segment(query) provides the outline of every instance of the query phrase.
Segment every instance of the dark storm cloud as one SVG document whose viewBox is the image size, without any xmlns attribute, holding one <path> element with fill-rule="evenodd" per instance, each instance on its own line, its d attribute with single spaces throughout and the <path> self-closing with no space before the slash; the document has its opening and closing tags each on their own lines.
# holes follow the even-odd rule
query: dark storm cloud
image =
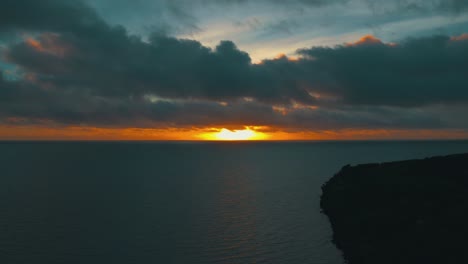
<svg viewBox="0 0 468 264">
<path fill-rule="evenodd" d="M 51 121 L 60 124 L 83 124 L 101 126 L 138 127 L 260 125 L 298 129 L 369 128 L 427 128 L 453 126 L 462 127 L 461 117 L 446 123 L 446 117 L 457 113 L 450 110 L 450 104 L 468 104 L 468 42 L 464 36 L 454 40 L 444 36 L 406 40 L 396 45 L 389 45 L 369 37 L 358 43 L 330 48 L 313 48 L 300 50 L 298 60 L 291 60 L 285 57 L 253 64 L 248 53 L 239 50 L 232 41 L 223 41 L 212 50 L 196 41 L 179 39 L 161 34 L 154 34 L 145 41 L 128 33 L 124 27 L 114 27 L 104 23 L 94 11 L 79 2 L 46 0 L 42 1 L 5 1 L 10 14 L 1 9 L 1 28 L 24 31 L 24 40 L 6 46 L 3 56 L 8 63 L 17 66 L 22 75 L 12 79 L 0 76 L 0 118 L 5 122 L 24 122 L 29 123 Z M 448 106 L 441 116 L 435 116 L 430 109 Z M 37 14 L 29 14 L 26 9 L 37 7 Z"/>
<path fill-rule="evenodd" d="M 95 12 L 81 1 L 57 0 L 3 0 L 0 4 L 0 30 L 22 30 L 45 31 L 60 31 L 58 32 L 68 31 L 83 34 L 87 34 L 94 33 L 107 26 Z"/>
<path fill-rule="evenodd" d="M 305 103 L 312 103 L 313 99 L 289 77 L 287 72 L 273 77 L 275 67 L 268 69 L 252 65 L 248 54 L 237 49 L 234 43 L 224 40 L 213 50 L 203 46 L 198 42 L 190 40 L 181 40 L 161 35 L 153 35 L 148 42 L 143 42 L 139 38 L 128 36 L 123 28 L 116 27 L 102 32 L 98 35 L 91 38 L 70 34 L 44 34 L 35 41 L 26 41 L 10 47 L 6 54 L 8 61 L 19 65 L 27 71 L 35 74 L 49 83 L 62 89 L 79 89 L 95 95 L 114 96 L 140 96 L 146 94 L 153 94 L 168 98 L 192 98 L 221 100 L 250 97 L 263 101 L 275 103 L 288 103 L 292 100 Z"/>
<path fill-rule="evenodd" d="M 341 97 L 344 103 L 353 104 L 411 106 L 450 103 L 468 103 L 468 77 L 467 73 L 468 65 L 468 40 L 454 40 L 444 36 L 435 36 L 433 37 L 408 39 L 398 44 L 390 45 L 375 41 L 369 40 L 357 45 L 348 45 L 331 48 L 315 48 L 299 50 L 299 53 L 311 59 L 302 61 L 302 67 L 310 72 L 310 77 L 309 81 L 312 89 L 317 89 L 317 92 L 331 93 Z"/>
<path fill-rule="evenodd" d="M 10 87 L 5 87 L 6 82 L 0 83 L 0 118 L 7 124 L 23 124 L 85 125 L 103 127 L 128 127 L 149 128 L 182 127 L 241 127 L 245 125 L 258 126 L 267 126 L 289 131 L 341 129 L 350 128 L 377 129 L 394 128 L 439 128 L 451 124 L 443 120 L 446 115 L 453 116 L 454 112 L 449 110 L 444 116 L 434 116 L 421 111 L 415 111 L 408 109 L 381 107 L 329 107 L 315 109 L 303 108 L 297 109 L 291 108 L 285 109 L 291 113 L 286 114 L 276 111 L 269 105 L 243 101 L 224 104 L 207 101 L 152 101 L 147 98 L 112 98 L 86 95 L 78 92 L 50 91 L 44 91 L 25 86 L 9 83 Z M 464 124 L 454 123 L 458 127 Z M 454 122 L 460 122 L 456 117 Z"/>
<path fill-rule="evenodd" d="M 292 99 L 310 103 L 312 99 L 302 89 L 284 89 L 285 84 L 293 81 L 285 79 L 278 83 L 260 71 L 258 75 L 252 69 L 248 54 L 240 51 L 229 41 L 221 42 L 215 50 L 211 50 L 194 41 L 180 40 L 162 35 L 153 35 L 148 43 L 143 42 L 138 38 L 127 34 L 124 28 L 107 26 L 90 8 L 78 1 L 68 1 L 50 0 L 40 1 L 7 1 L 2 11 L 2 27 L 10 29 L 59 32 L 60 35 L 47 33 L 39 37 L 37 43 L 26 42 L 10 47 L 6 55 L 9 61 L 36 75 L 41 79 L 48 79 L 48 84 L 58 86 L 62 89 L 81 89 L 93 94 L 116 96 L 152 93 L 167 97 L 205 97 L 215 99 L 224 99 L 234 97 L 254 97 L 260 100 L 285 103 Z M 278 89 L 272 89 L 272 81 Z M 59 57 L 57 52 L 65 53 Z"/>
</svg>

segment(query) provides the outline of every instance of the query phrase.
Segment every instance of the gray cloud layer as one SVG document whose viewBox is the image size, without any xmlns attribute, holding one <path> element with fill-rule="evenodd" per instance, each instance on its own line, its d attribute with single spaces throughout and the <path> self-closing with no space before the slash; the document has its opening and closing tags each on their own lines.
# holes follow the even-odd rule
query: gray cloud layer
<svg viewBox="0 0 468 264">
<path fill-rule="evenodd" d="M 0 14 L 0 29 L 26 32 L 30 37 L 7 46 L 3 55 L 5 62 L 18 66 L 22 75 L 7 78 L 7 74 L 0 75 L 0 117 L 4 123 L 13 122 L 39 123 L 48 120 L 61 124 L 82 124 L 102 126 L 137 127 L 260 125 L 293 129 L 392 128 L 466 128 L 468 124 L 459 113 L 468 104 L 468 39 L 454 39 L 444 36 L 408 39 L 396 45 L 388 45 L 371 38 L 354 45 L 344 45 L 331 48 L 308 48 L 298 51 L 299 59 L 294 61 L 284 57 L 253 65 L 248 54 L 238 49 L 233 42 L 223 41 L 213 50 L 196 41 L 179 39 L 155 33 L 146 41 L 127 33 L 124 27 L 109 26 L 90 8 L 80 2 L 52 0 L 40 1 L 12 1 L 3 2 Z"/>
<path fill-rule="evenodd" d="M 396 8 L 401 9 L 430 10 L 453 11 L 458 11 L 462 10 L 468 6 L 468 1 L 464 0 L 434 0 L 430 1 L 426 0 L 399 0 L 395 1 L 383 0 L 362 0 L 372 8 L 376 9 L 380 7 L 382 9 Z M 260 2 L 288 6 L 302 5 L 307 6 L 321 6 L 335 4 L 339 3 L 340 4 L 351 2 L 361 2 L 361 0 L 291 0 L 287 1 L 281 0 L 211 0 L 172 0 L 170 1 L 180 5 L 185 4 L 193 4 L 197 5 L 204 4 L 214 4 L 218 5 L 233 4 L 259 3 Z"/>
</svg>

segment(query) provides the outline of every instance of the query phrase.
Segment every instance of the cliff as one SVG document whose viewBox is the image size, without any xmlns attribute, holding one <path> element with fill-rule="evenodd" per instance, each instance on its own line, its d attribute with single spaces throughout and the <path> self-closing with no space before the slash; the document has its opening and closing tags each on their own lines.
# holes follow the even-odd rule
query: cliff
<svg viewBox="0 0 468 264">
<path fill-rule="evenodd" d="M 422 263 L 468 263 L 468 154 L 447 156 L 396 162 L 351 166 L 347 165 L 328 182 L 322 186 L 321 208 L 330 220 L 334 234 L 333 241 L 341 251 L 349 264 Z"/>
</svg>

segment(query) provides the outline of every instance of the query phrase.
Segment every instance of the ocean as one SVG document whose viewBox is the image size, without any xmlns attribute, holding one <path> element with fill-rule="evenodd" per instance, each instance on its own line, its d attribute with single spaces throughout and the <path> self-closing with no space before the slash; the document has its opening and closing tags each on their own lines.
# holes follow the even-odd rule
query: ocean
<svg viewBox="0 0 468 264">
<path fill-rule="evenodd" d="M 322 185 L 345 165 L 409 159 L 468 152 L 468 141 L 386 141 L 352 142 L 331 141 L 327 142 L 120 142 L 0 142 L 0 263 L 14 264 L 47 263 L 85 263 L 90 264 L 117 263 L 225 263 L 343 264 L 341 254 L 332 243 L 332 232 L 327 218 L 320 212 L 319 203 Z"/>
</svg>

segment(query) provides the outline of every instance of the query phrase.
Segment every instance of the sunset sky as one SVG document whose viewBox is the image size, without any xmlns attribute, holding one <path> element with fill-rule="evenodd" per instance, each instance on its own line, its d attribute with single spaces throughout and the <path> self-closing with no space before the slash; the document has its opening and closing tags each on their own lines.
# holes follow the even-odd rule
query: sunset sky
<svg viewBox="0 0 468 264">
<path fill-rule="evenodd" d="M 1 0 L 0 5 L 0 140 L 211 140 L 240 139 L 275 140 L 364 139 L 468 139 L 468 0 L 134 0 Z"/>
</svg>

